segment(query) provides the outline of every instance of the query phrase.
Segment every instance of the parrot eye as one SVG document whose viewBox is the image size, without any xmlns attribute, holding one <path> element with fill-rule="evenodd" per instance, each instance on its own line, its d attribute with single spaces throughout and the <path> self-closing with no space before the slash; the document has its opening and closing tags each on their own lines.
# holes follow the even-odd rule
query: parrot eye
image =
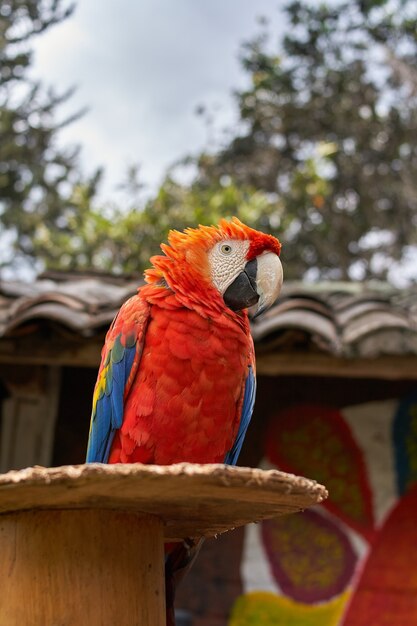
<svg viewBox="0 0 417 626">
<path fill-rule="evenodd" d="M 221 253 L 225 255 L 230 255 L 232 251 L 232 249 L 231 245 L 227 244 L 223 244 L 220 248 Z"/>
</svg>

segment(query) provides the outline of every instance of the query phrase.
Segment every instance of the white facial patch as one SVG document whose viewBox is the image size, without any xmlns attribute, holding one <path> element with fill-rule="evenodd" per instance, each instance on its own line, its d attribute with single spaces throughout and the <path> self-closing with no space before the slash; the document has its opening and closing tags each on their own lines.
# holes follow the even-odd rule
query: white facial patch
<svg viewBox="0 0 417 626">
<path fill-rule="evenodd" d="M 210 251 L 208 255 L 212 281 L 219 292 L 223 295 L 228 287 L 243 270 L 247 262 L 246 256 L 251 242 L 244 240 L 232 240 L 220 240 Z"/>
</svg>

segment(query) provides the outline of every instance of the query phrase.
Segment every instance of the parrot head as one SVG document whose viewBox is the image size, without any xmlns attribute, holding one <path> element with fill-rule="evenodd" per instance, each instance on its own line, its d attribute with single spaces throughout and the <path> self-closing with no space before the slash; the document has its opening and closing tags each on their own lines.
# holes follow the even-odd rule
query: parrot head
<svg viewBox="0 0 417 626">
<path fill-rule="evenodd" d="M 198 309 L 199 304 L 211 308 L 223 309 L 226 307 L 235 312 L 253 307 L 255 317 L 266 310 L 276 299 L 282 286 L 283 272 L 279 256 L 282 244 L 275 237 L 260 232 L 245 225 L 235 217 L 229 222 L 222 219 L 218 226 L 200 226 L 196 228 L 188 228 L 184 232 L 170 231 L 167 244 L 160 244 L 164 254 L 150 258 L 154 268 L 145 271 L 145 278 L 148 283 L 167 286 L 186 304 Z"/>
</svg>

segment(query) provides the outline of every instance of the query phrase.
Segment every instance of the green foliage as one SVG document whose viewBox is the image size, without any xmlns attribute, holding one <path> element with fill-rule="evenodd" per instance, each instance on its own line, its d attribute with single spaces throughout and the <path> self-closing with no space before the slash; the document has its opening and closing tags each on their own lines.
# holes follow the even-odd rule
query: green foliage
<svg viewBox="0 0 417 626">
<path fill-rule="evenodd" d="M 181 230 L 185 227 L 216 223 L 221 218 L 236 215 L 249 224 L 262 224 L 265 230 L 270 229 L 269 216 L 281 213 L 277 203 L 270 200 L 265 193 L 238 188 L 231 183 L 204 188 L 200 185 L 184 186 L 167 177 L 155 197 L 143 203 L 123 209 L 116 206 L 94 207 L 94 189 L 83 186 L 76 187 L 71 201 L 76 210 L 70 213 L 66 223 L 58 230 L 40 226 L 33 241 L 36 254 L 50 269 L 87 269 L 94 268 L 116 273 L 137 273 L 149 266 L 149 257 L 160 252 L 160 243 L 166 239 L 169 230 L 173 228 Z"/>
<path fill-rule="evenodd" d="M 277 194 L 284 207 L 288 228 L 276 230 L 284 242 L 283 255 L 289 276 L 327 277 L 331 278 L 370 277 L 385 278 L 391 265 L 402 259 L 408 247 L 416 243 L 417 208 L 417 6 L 411 0 L 338 2 L 315 3 L 300 1 L 290 2 L 286 9 L 290 26 L 277 55 L 271 52 L 265 32 L 243 47 L 242 64 L 251 80 L 249 88 L 237 94 L 243 131 L 239 133 L 211 160 L 200 159 L 200 177 L 205 180 L 218 180 L 227 173 L 238 185 L 248 185 Z"/>
<path fill-rule="evenodd" d="M 25 45 L 33 36 L 42 33 L 51 26 L 60 22 L 70 16 L 74 8 L 72 4 L 64 4 L 65 0 L 2 0 L 0 11 L 0 84 L 3 88 L 6 83 L 23 80 L 25 72 L 31 64 L 31 51 Z"/>
<path fill-rule="evenodd" d="M 32 38 L 70 15 L 73 7 L 64 0 L 3 0 L 0 9 L 0 212 L 1 219 L 0 230 L 2 253 L 0 265 L 18 269 L 19 263 L 36 255 L 34 242 L 39 230 L 52 230 L 60 228 L 60 223 L 66 220 L 66 214 L 71 207 L 72 186 L 79 178 L 76 168 L 77 149 L 64 149 L 57 146 L 57 134 L 62 126 L 70 122 L 72 118 L 60 122 L 56 120 L 60 105 L 70 97 L 71 91 L 58 95 L 51 90 L 47 92 L 40 84 L 29 79 L 27 73 L 32 59 L 30 45 Z M 3 243 L 7 239 L 9 246 Z"/>
</svg>

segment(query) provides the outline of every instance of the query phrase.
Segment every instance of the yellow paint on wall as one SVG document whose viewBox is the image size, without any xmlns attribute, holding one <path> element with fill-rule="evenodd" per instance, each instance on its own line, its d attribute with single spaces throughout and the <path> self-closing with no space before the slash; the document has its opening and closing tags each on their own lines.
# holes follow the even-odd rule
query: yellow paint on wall
<svg viewBox="0 0 417 626">
<path fill-rule="evenodd" d="M 336 598 L 326 603 L 314 605 L 298 603 L 288 598 L 279 596 L 271 592 L 256 591 L 248 593 L 239 597 L 234 604 L 228 626 L 338 626 L 346 603 L 350 595 L 348 590 Z"/>
</svg>

